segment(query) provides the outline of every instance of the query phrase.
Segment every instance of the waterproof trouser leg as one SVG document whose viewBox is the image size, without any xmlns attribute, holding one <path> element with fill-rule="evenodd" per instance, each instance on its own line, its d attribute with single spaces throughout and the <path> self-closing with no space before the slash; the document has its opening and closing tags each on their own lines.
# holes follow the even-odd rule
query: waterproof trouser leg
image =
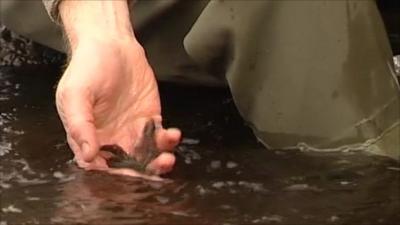
<svg viewBox="0 0 400 225">
<path fill-rule="evenodd" d="M 300 148 L 327 151 L 345 149 L 363 149 L 379 154 L 387 155 L 398 159 L 400 151 L 399 104 L 399 87 L 394 77 L 392 54 L 380 16 L 374 1 L 287 1 L 211 1 L 202 13 L 185 40 L 185 45 L 188 52 L 198 63 L 202 64 L 212 72 L 225 74 L 236 104 L 243 117 L 251 124 L 256 135 L 265 145 L 274 148 Z"/>
</svg>

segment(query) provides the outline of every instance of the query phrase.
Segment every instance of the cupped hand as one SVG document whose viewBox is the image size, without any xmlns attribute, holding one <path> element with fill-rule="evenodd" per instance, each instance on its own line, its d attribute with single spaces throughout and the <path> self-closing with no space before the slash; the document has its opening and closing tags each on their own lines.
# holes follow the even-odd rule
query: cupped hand
<svg viewBox="0 0 400 225">
<path fill-rule="evenodd" d="M 127 153 L 135 155 L 134 151 L 135 147 L 140 141 L 145 122 L 152 117 L 158 127 L 155 137 L 156 145 L 162 153 L 150 163 L 150 167 L 159 173 L 165 173 L 171 170 L 175 162 L 175 158 L 171 151 L 179 142 L 181 134 L 177 128 L 164 129 L 161 124 L 162 120 L 160 102 L 158 89 L 154 74 L 148 63 L 142 46 L 134 40 L 103 40 L 90 39 L 80 41 L 74 50 L 69 64 L 58 85 L 56 93 L 56 103 L 58 112 L 67 134 L 68 143 L 75 155 L 76 161 L 80 167 L 87 169 L 107 170 L 113 173 L 122 173 L 135 176 L 137 174 L 124 170 L 112 169 L 108 168 L 105 157 L 98 151 L 101 145 L 116 144 L 122 147 Z"/>
</svg>

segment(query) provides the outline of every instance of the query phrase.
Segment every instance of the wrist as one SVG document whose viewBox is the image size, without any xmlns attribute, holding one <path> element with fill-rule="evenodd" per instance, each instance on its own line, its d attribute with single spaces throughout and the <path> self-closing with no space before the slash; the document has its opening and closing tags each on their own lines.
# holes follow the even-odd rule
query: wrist
<svg viewBox="0 0 400 225">
<path fill-rule="evenodd" d="M 99 42 L 136 42 L 132 26 L 130 22 L 128 5 L 127 0 L 113 0 L 91 1 L 73 1 L 63 0 L 59 7 L 61 19 L 64 26 L 65 32 L 71 48 L 72 53 L 80 42 L 92 41 Z"/>
<path fill-rule="evenodd" d="M 81 36 L 76 44 L 74 48 L 71 48 L 71 54 L 73 55 L 79 52 L 86 51 L 90 52 L 98 57 L 104 57 L 102 56 L 112 57 L 116 54 L 120 55 L 125 54 L 131 51 L 132 52 L 144 51 L 141 45 L 134 39 L 130 37 L 124 38 L 119 37 L 115 38 L 110 36 L 104 37 L 105 36 L 100 37 L 92 36 Z"/>
<path fill-rule="evenodd" d="M 109 50 L 114 49 L 127 50 L 131 48 L 131 46 L 142 46 L 131 36 L 118 36 L 118 37 L 111 35 L 100 36 L 94 35 L 86 35 L 86 34 L 80 36 L 73 46 L 71 46 L 71 50 L 72 56 L 77 50 L 81 49 L 85 49 L 88 47 L 90 47 L 97 51 L 103 50 L 104 51 L 108 49 Z"/>
</svg>

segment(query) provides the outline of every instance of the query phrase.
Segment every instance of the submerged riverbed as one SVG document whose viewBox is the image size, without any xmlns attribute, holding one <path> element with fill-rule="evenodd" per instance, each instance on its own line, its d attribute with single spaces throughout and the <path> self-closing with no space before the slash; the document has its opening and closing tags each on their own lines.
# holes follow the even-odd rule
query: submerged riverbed
<svg viewBox="0 0 400 225">
<path fill-rule="evenodd" d="M 400 164 L 389 159 L 358 152 L 328 153 L 309 153 L 297 151 L 267 151 L 259 144 L 238 114 L 228 91 L 223 89 L 207 89 L 195 87 L 181 87 L 168 84 L 160 84 L 166 126 L 176 126 L 181 128 L 185 138 L 176 151 L 177 165 L 173 172 L 165 177 L 171 182 L 161 183 L 80 170 L 71 161 L 72 155 L 65 141 L 65 135 L 55 110 L 53 99 L 58 71 L 42 66 L 25 66 L 17 68 L 3 66 L 0 70 L 0 209 L 0 224 L 216 224 L 397 224 L 400 219 Z"/>
</svg>

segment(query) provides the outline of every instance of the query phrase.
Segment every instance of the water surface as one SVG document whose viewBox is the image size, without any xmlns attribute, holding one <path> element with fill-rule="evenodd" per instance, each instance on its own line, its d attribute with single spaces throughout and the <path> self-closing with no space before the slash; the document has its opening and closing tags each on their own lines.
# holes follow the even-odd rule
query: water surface
<svg viewBox="0 0 400 225">
<path fill-rule="evenodd" d="M 79 169 L 71 162 L 72 155 L 65 141 L 65 135 L 53 105 L 54 87 L 59 72 L 48 67 L 26 66 L 21 68 L 4 67 L 0 69 L 0 209 L 0 224 L 215 224 L 396 224 L 400 219 L 400 165 L 395 161 L 358 152 L 328 153 L 305 153 L 297 151 L 267 151 L 257 142 L 236 111 L 228 90 L 218 89 L 203 89 L 196 87 L 180 87 L 167 84 L 160 85 L 166 126 L 177 126 L 181 128 L 186 139 L 177 149 L 177 165 L 173 173 L 165 177 L 171 181 L 167 183 L 151 182 L 133 178 L 110 175 L 98 172 L 86 172 Z"/>
</svg>

